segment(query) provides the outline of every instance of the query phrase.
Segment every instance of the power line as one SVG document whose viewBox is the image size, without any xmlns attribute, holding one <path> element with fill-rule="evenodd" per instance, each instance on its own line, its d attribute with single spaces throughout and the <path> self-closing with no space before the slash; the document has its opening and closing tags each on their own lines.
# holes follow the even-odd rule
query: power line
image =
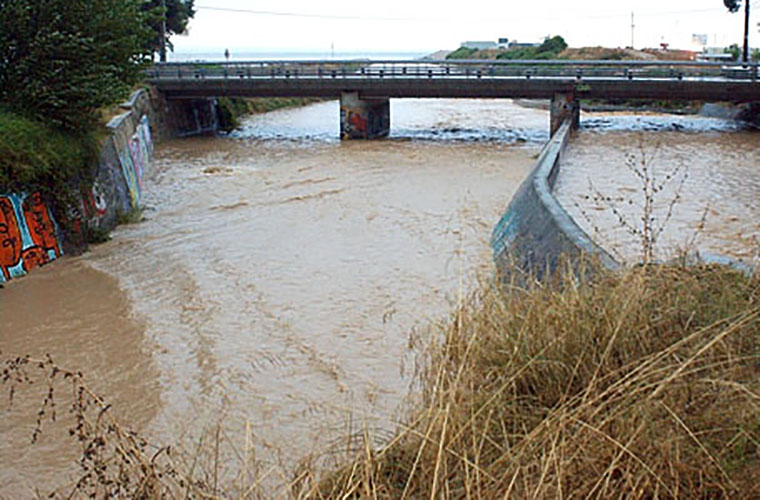
<svg viewBox="0 0 760 500">
<path fill-rule="evenodd" d="M 332 20 L 390 21 L 399 22 L 450 22 L 455 20 L 451 18 L 427 17 L 399 17 L 352 15 L 337 15 L 279 11 L 261 10 L 238 8 L 217 7 L 198 5 L 194 8 L 201 10 L 268 16 Z M 694 9 L 689 10 L 642 13 L 637 12 L 637 17 L 654 17 L 717 12 L 721 7 L 716 8 Z M 607 19 L 628 17 L 629 13 L 615 13 L 583 16 L 586 19 Z M 525 16 L 521 14 L 520 18 L 528 17 L 549 20 L 567 19 L 567 17 Z M 489 18 L 468 18 L 467 21 L 499 21 L 498 18 L 491 17 Z"/>
<path fill-rule="evenodd" d="M 196 9 L 203 10 L 260 15 L 284 17 L 315 18 L 320 19 L 355 20 L 401 21 L 422 21 L 426 19 L 420 18 L 383 17 L 348 15 L 332 15 L 305 13 L 288 12 L 278 11 L 270 11 L 246 9 L 204 6 L 200 5 L 195 7 Z"/>
</svg>

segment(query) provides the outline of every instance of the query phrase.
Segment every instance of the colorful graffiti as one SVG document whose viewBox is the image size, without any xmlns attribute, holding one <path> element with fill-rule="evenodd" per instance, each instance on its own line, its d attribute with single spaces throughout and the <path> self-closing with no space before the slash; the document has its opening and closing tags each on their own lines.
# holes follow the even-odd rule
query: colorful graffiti
<svg viewBox="0 0 760 500">
<path fill-rule="evenodd" d="M 351 138 L 366 138 L 368 131 L 368 123 L 366 118 L 360 112 L 343 107 L 341 109 L 342 133 L 344 139 Z"/>
<path fill-rule="evenodd" d="M 341 135 L 343 139 L 370 139 L 388 136 L 390 129 L 390 109 L 387 101 L 383 102 L 377 102 L 368 101 L 352 106 L 341 106 Z"/>
<path fill-rule="evenodd" d="M 28 195 L 0 195 L 0 284 L 13 278 L 25 275 L 34 268 L 45 264 L 60 257 L 63 253 L 57 237 L 57 227 L 53 217 L 39 193 Z"/>
<path fill-rule="evenodd" d="M 82 196 L 82 200 L 83 214 L 85 218 L 90 221 L 97 220 L 105 216 L 108 210 L 108 203 L 106 197 L 102 194 L 102 190 L 96 181 L 89 192 L 84 192 Z"/>
<path fill-rule="evenodd" d="M 355 132 L 366 136 L 367 130 L 367 119 L 360 114 L 349 111 L 348 114 L 348 120 Z"/>
<path fill-rule="evenodd" d="M 144 174 L 149 164 L 150 157 L 153 150 L 153 143 L 147 116 L 143 116 L 135 132 L 125 147 L 119 147 L 116 145 L 122 169 L 129 191 L 132 204 L 133 207 L 138 207 L 142 194 L 143 180 Z"/>
</svg>

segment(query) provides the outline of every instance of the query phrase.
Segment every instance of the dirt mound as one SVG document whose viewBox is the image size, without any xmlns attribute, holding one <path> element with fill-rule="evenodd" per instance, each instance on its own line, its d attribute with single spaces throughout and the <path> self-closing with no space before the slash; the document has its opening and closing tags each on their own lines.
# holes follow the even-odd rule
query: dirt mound
<svg viewBox="0 0 760 500">
<path fill-rule="evenodd" d="M 567 48 L 560 55 L 561 58 L 576 60 L 653 60 L 658 59 L 655 55 L 642 51 L 625 48 L 608 48 L 599 46 L 595 47 Z"/>
</svg>

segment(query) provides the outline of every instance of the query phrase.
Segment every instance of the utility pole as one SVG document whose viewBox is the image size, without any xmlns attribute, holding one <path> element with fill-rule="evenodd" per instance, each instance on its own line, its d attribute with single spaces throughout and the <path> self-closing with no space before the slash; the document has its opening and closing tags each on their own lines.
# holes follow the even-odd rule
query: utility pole
<svg viewBox="0 0 760 500">
<path fill-rule="evenodd" d="M 635 20 L 634 13 L 632 10 L 631 15 L 631 49 L 634 49 L 634 42 L 635 24 Z"/>
<path fill-rule="evenodd" d="M 749 26 L 750 10 L 750 6 L 751 0 L 745 0 L 745 26 L 744 37 L 743 58 L 743 62 L 747 63 L 749 60 Z"/>
<path fill-rule="evenodd" d="M 166 23 L 167 15 L 166 4 L 166 0 L 161 0 L 161 5 L 163 10 L 161 26 L 160 34 L 159 47 L 160 62 L 166 62 L 166 35 L 167 27 Z"/>
</svg>

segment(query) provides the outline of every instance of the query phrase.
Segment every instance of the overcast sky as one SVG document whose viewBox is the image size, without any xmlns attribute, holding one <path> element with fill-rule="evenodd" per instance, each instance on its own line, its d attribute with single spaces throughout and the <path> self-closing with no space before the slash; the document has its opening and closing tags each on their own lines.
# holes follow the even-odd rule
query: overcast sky
<svg viewBox="0 0 760 500">
<path fill-rule="evenodd" d="M 631 11 L 635 16 L 634 44 L 636 48 L 657 47 L 663 41 L 676 48 L 694 49 L 692 34 L 707 34 L 710 46 L 724 46 L 742 42 L 743 12 L 729 15 L 721 0 L 607 0 L 535 0 L 531 1 L 443 0 L 432 1 L 392 0 L 363 1 L 357 0 L 196 0 L 197 14 L 191 23 L 189 35 L 173 38 L 177 52 L 225 50 L 257 52 L 286 51 L 305 51 L 329 53 L 333 45 L 336 52 L 368 51 L 377 52 L 430 52 L 442 49 L 454 49 L 464 40 L 495 40 L 500 37 L 521 41 L 539 41 L 548 35 L 562 35 L 573 47 L 599 45 L 618 47 L 631 45 Z M 760 19 L 760 0 L 750 0 L 753 7 L 751 45 L 760 45 L 757 23 Z"/>
</svg>

